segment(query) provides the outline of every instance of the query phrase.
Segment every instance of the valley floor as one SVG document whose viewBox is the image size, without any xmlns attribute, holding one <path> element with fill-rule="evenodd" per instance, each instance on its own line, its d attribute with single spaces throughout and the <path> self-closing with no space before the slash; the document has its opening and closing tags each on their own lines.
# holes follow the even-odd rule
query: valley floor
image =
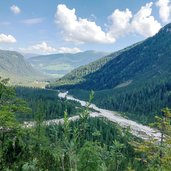
<svg viewBox="0 0 171 171">
<path fill-rule="evenodd" d="M 122 117 L 123 116 L 120 116 L 118 112 L 116 112 L 108 110 L 102 109 L 93 104 L 92 104 L 89 106 L 97 112 L 91 112 L 90 115 L 92 117 L 102 117 L 106 118 L 111 121 L 115 123 L 117 123 L 122 127 L 127 128 L 129 127 L 132 133 L 138 137 L 145 139 L 152 137 L 156 139 L 160 139 L 160 132 L 149 127 L 136 122 Z M 68 92 L 61 93 L 63 92 L 61 92 L 57 95 L 61 98 L 66 98 L 69 100 L 71 100 L 79 102 L 82 106 L 86 106 L 87 102 L 77 99 L 69 95 L 67 95 Z M 55 120 L 50 120 L 46 122 L 47 125 L 52 124 L 54 124 L 63 123 L 63 119 L 53 119 Z M 79 116 L 74 116 L 72 117 L 68 118 L 73 121 L 79 119 Z"/>
</svg>

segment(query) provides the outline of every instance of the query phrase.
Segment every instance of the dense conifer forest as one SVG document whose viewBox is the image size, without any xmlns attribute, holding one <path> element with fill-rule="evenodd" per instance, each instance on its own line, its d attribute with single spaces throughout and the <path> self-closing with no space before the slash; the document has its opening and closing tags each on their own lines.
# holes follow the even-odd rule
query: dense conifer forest
<svg viewBox="0 0 171 171">
<path fill-rule="evenodd" d="M 81 99 L 88 99 L 89 90 L 95 91 L 94 103 L 99 106 L 104 108 L 121 112 L 128 117 L 142 122 L 143 123 L 148 123 L 154 121 L 154 116 L 160 114 L 160 110 L 165 107 L 171 107 L 171 93 L 170 95 L 171 87 L 171 67 L 170 69 L 171 62 L 170 58 L 171 54 L 171 24 L 168 24 L 159 31 L 156 35 L 136 44 L 117 52 L 111 54 L 101 59 L 73 71 L 71 73 L 56 81 L 51 83 L 50 87 L 54 89 L 63 89 L 70 90 L 70 93 Z"/>
<path fill-rule="evenodd" d="M 35 171 L 39 170 L 46 171 L 84 171 L 118 171 L 149 170 L 153 171 L 164 170 L 169 171 L 171 166 L 170 135 L 171 128 L 170 124 L 171 114 L 170 110 L 166 108 L 162 111 L 163 115 L 160 117 L 156 117 L 156 121 L 152 126 L 157 128 L 161 131 L 162 135 L 157 141 L 153 139 L 145 140 L 136 137 L 131 134 L 129 129 L 124 129 L 117 125 L 102 118 L 89 118 L 89 107 L 94 95 L 90 94 L 90 100 L 86 108 L 79 112 L 80 119 L 74 122 L 70 121 L 69 122 L 67 109 L 72 103 L 66 103 L 56 97 L 56 92 L 52 91 L 47 93 L 47 90 L 17 88 L 17 97 L 14 88 L 7 86 L 6 87 L 8 80 L 1 80 L 0 85 L 0 166 L 0 170 L 5 171 Z M 56 125 L 46 125 L 42 123 L 45 119 L 43 112 L 43 103 L 38 103 L 36 110 L 32 110 L 31 100 L 35 100 L 40 96 L 47 102 L 51 99 L 57 98 L 57 102 L 64 105 L 64 123 Z M 27 128 L 16 118 L 24 118 L 22 116 L 29 113 L 34 116 L 35 126 Z M 26 98 L 24 94 L 27 94 L 29 91 L 30 97 Z M 30 109 L 24 100 L 24 99 L 29 103 Z M 61 117 L 60 111 L 57 117 Z"/>
<path fill-rule="evenodd" d="M 167 107 L 171 107 L 171 96 L 170 92 L 171 90 L 171 86 L 170 77 L 165 78 L 163 77 L 160 79 L 153 79 L 148 82 L 142 83 L 141 85 L 135 86 L 133 85 L 129 87 L 129 89 L 125 87 L 100 91 L 95 91 L 95 96 L 93 101 L 96 105 L 107 109 L 119 111 L 125 116 L 142 123 L 146 124 L 152 122 L 154 122 L 155 118 L 155 115 L 161 115 L 161 109 Z M 70 93 L 76 97 L 81 99 L 88 100 L 88 97 L 89 91 L 84 90 L 72 89 L 74 90 L 70 90 Z"/>
<path fill-rule="evenodd" d="M 82 110 L 80 104 L 76 102 L 70 101 L 64 99 L 60 99 L 58 96 L 58 92 L 57 91 L 41 89 L 39 88 L 32 88 L 20 87 L 16 87 L 16 93 L 17 97 L 19 97 L 25 100 L 30 108 L 32 109 L 32 112 L 27 115 L 22 116 L 23 118 L 20 117 L 21 121 L 22 119 L 29 120 L 27 119 L 32 120 L 35 118 L 35 113 L 42 113 L 43 116 L 45 120 L 61 118 L 63 118 L 64 112 L 66 109 L 69 117 L 70 116 L 77 115 Z"/>
<path fill-rule="evenodd" d="M 13 1 L 7 0 L 0 0 L 0 110 L 0 171 L 171 171 L 171 0 L 148 0 L 134 1 L 128 0 L 124 1 L 108 0 L 54 0 L 48 1 L 36 0 L 17 0 Z"/>
</svg>

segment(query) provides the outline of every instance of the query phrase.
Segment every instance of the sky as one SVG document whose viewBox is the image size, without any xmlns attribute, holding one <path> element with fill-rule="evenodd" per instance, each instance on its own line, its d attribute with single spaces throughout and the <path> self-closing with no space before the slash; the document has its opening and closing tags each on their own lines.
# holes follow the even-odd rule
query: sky
<svg viewBox="0 0 171 171">
<path fill-rule="evenodd" d="M 13 50 L 25 53 L 41 54 L 62 53 L 75 53 L 88 50 L 105 51 L 113 52 L 126 47 L 132 44 L 143 40 L 156 34 L 160 29 L 162 27 L 171 21 L 171 0 L 95 0 L 0 0 L 0 49 Z"/>
</svg>

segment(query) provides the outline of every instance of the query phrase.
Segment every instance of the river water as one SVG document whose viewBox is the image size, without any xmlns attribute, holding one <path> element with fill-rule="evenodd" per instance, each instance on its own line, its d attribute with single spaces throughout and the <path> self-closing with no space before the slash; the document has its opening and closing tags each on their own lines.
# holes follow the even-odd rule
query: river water
<svg viewBox="0 0 171 171">
<path fill-rule="evenodd" d="M 93 117 L 102 117 L 106 118 L 111 121 L 118 124 L 122 127 L 127 128 L 125 127 L 129 127 L 133 135 L 134 135 L 141 138 L 145 139 L 154 138 L 158 140 L 160 137 L 160 132 L 154 129 L 131 120 L 127 119 L 123 117 L 117 112 L 104 109 L 100 108 L 93 104 L 91 104 L 90 107 L 91 108 L 98 112 L 90 112 L 90 116 Z M 87 102 L 77 99 L 70 95 L 68 95 L 68 92 L 59 92 L 58 96 L 61 98 L 66 98 L 66 99 L 75 101 L 79 102 L 82 106 L 86 106 Z M 70 120 L 80 119 L 78 117 L 78 115 L 75 119 L 75 116 L 73 119 L 72 118 L 71 116 Z"/>
</svg>

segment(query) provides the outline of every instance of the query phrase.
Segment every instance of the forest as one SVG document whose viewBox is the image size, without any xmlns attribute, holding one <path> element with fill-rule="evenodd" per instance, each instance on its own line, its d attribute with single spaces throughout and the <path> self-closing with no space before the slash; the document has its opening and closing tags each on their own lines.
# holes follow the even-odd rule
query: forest
<svg viewBox="0 0 171 171">
<path fill-rule="evenodd" d="M 131 134 L 129 128 L 125 129 L 102 118 L 89 118 L 89 107 L 93 98 L 93 94 L 90 93 L 89 102 L 85 108 L 79 112 L 80 119 L 74 122 L 68 120 L 68 116 L 67 105 L 71 105 L 70 103 L 66 103 L 57 99 L 58 103 L 65 106 L 63 111 L 64 124 L 46 126 L 43 122 L 47 117 L 42 113 L 44 104 L 40 103 L 35 110 L 32 110 L 32 105 L 38 101 L 36 101 L 39 96 L 47 102 L 51 104 L 50 99 L 58 98 L 53 94 L 44 90 L 19 88 L 16 89 L 12 87 L 8 86 L 8 80 L 1 80 L 0 83 L 0 170 L 5 171 L 48 171 L 123 171 L 145 170 L 150 171 L 169 171 L 171 166 L 171 151 L 170 147 L 171 141 L 171 111 L 167 108 L 163 109 L 161 117 L 155 117 L 155 122 L 151 126 L 156 127 L 161 133 L 160 139 L 156 140 L 152 139 L 144 140 L 136 137 Z M 26 113 L 27 117 L 30 112 L 32 116 L 31 118 L 36 122 L 35 126 L 28 128 L 24 126 L 21 119 Z M 28 100 L 25 95 L 29 92 L 33 92 L 28 97 Z M 59 110 L 59 117 L 62 117 Z M 49 109 L 54 106 L 49 105 Z"/>
<path fill-rule="evenodd" d="M 34 113 L 42 113 L 44 119 L 47 120 L 52 119 L 63 118 L 64 112 L 66 109 L 69 117 L 70 116 L 76 115 L 80 112 L 82 111 L 81 105 L 80 104 L 76 102 L 70 101 L 64 99 L 60 99 L 58 96 L 58 92 L 56 91 L 43 89 L 37 88 L 17 87 L 15 88 L 16 92 L 16 96 L 19 98 L 21 98 L 27 102 L 28 106 L 28 107 L 32 109 L 31 113 L 23 115 L 24 116 L 18 115 L 18 119 L 23 120 L 33 120 L 35 117 Z"/>
<path fill-rule="evenodd" d="M 135 120 L 144 124 L 149 124 L 150 122 L 154 122 L 155 116 L 156 115 L 161 116 L 161 109 L 167 107 L 171 107 L 171 93 L 170 95 L 171 88 L 170 77 L 164 78 L 166 77 L 162 77 L 162 79 L 153 79 L 149 81 L 135 86 L 133 85 L 128 88 L 126 87 L 111 89 L 109 89 L 101 91 L 95 91 L 95 93 L 93 103 L 100 107 L 115 111 L 119 111 L 122 115 L 129 118 L 133 120 Z M 69 93 L 80 99 L 88 100 L 88 97 L 89 91 L 76 89 L 72 89 Z"/>
<path fill-rule="evenodd" d="M 161 109 L 167 107 L 171 108 L 171 70 L 170 66 L 171 62 L 170 58 L 171 54 L 171 32 L 169 31 L 171 28 L 171 24 L 168 24 L 159 31 L 156 35 L 122 50 L 118 51 L 87 65 L 81 67 L 73 71 L 62 78 L 50 84 L 50 88 L 56 89 L 69 90 L 71 94 L 81 99 L 88 99 L 88 95 L 90 90 L 96 91 L 93 103 L 100 107 L 121 112 L 125 116 L 143 123 L 146 124 L 154 121 L 154 115 L 161 115 Z"/>
</svg>

